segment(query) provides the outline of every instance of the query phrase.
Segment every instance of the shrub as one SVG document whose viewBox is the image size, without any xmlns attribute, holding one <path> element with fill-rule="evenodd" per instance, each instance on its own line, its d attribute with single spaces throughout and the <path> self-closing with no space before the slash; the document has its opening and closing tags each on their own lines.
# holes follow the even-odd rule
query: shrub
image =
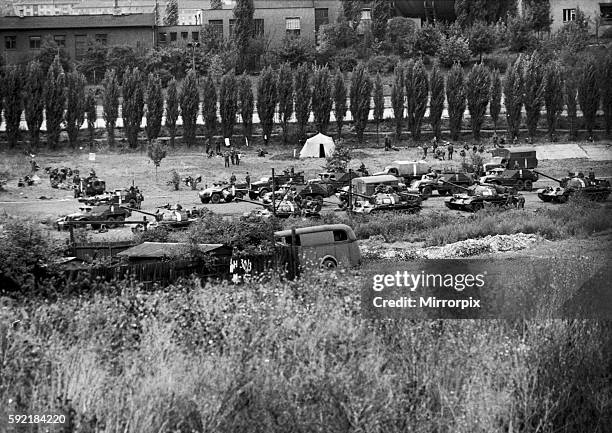
<svg viewBox="0 0 612 433">
<path fill-rule="evenodd" d="M 278 111 L 283 133 L 283 142 L 287 144 L 287 135 L 288 123 L 294 111 L 293 75 L 289 63 L 284 63 L 279 70 L 278 83 L 278 97 L 279 107 Z"/>
<path fill-rule="evenodd" d="M 66 108 L 65 117 L 66 129 L 70 144 L 74 148 L 76 145 L 79 131 L 85 119 L 86 101 L 87 103 L 85 90 L 86 82 L 85 76 L 77 71 L 66 74 Z"/>
<path fill-rule="evenodd" d="M 45 76 L 39 61 L 32 61 L 28 63 L 25 75 L 23 94 L 23 102 L 25 118 L 30 138 L 30 144 L 35 150 L 39 143 L 40 129 L 43 121 Z"/>
<path fill-rule="evenodd" d="M 296 70 L 294 74 L 295 106 L 295 112 L 298 129 L 299 140 L 304 140 L 306 136 L 306 127 L 307 127 L 311 111 L 312 88 L 311 87 L 311 68 L 306 64 L 301 64 Z"/>
<path fill-rule="evenodd" d="M 402 131 L 405 107 L 405 95 L 404 91 L 405 83 L 405 76 L 404 69 L 402 64 L 398 64 L 395 68 L 394 73 L 394 77 L 391 92 L 391 101 L 393 109 L 396 129 L 396 140 L 400 140 Z"/>
<path fill-rule="evenodd" d="M 180 174 L 179 176 L 178 172 L 174 169 L 172 169 L 170 175 L 170 179 L 168 182 L 169 185 L 173 186 L 174 190 L 175 191 L 179 191 L 181 182 Z"/>
<path fill-rule="evenodd" d="M 326 53 L 334 53 L 338 50 L 347 49 L 356 45 L 360 38 L 345 20 L 340 22 L 322 25 L 319 29 L 320 46 L 319 51 Z"/>
<path fill-rule="evenodd" d="M 524 66 L 524 77 L 523 81 L 524 89 L 524 102 L 526 113 L 526 118 L 528 130 L 531 138 L 535 137 L 537 130 L 538 123 L 544 101 L 544 77 L 545 69 L 539 54 L 536 52 L 525 59 Z"/>
<path fill-rule="evenodd" d="M 144 113 L 144 93 L 143 86 L 144 76 L 138 68 L 131 69 L 129 67 L 125 72 L 123 78 L 123 105 L 122 116 L 128 142 L 131 148 L 138 148 L 138 136 L 140 131 L 140 127 Z"/>
<path fill-rule="evenodd" d="M 149 144 L 147 150 L 147 154 L 150 159 L 153 163 L 155 167 L 156 179 L 157 181 L 157 170 L 160 165 L 162 160 L 167 156 L 167 150 L 165 146 L 158 140 L 154 140 L 153 142 Z"/>
<path fill-rule="evenodd" d="M 157 139 L 160 133 L 163 115 L 164 105 L 162 90 L 162 84 L 158 75 L 151 73 L 148 76 L 146 90 L 146 125 L 145 129 L 149 142 L 152 140 Z"/>
<path fill-rule="evenodd" d="M 370 74 L 375 74 L 380 73 L 384 74 L 392 72 L 395 68 L 399 61 L 398 57 L 393 55 L 389 56 L 382 55 L 378 55 L 371 58 L 367 63 L 367 69 Z"/>
<path fill-rule="evenodd" d="M 5 77 L 2 81 L 6 88 L 6 92 L 4 98 L 4 114 L 6 126 L 6 131 L 8 143 L 10 147 L 15 147 L 20 137 L 20 131 L 19 127 L 23 106 L 22 92 L 23 84 L 23 74 L 21 69 L 17 66 L 8 66 L 5 73 Z"/>
<path fill-rule="evenodd" d="M 463 65 L 470 61 L 471 53 L 467 39 L 458 36 L 442 37 L 440 48 L 437 53 L 438 58 L 443 66 L 450 67 L 454 64 L 458 63 Z"/>
<path fill-rule="evenodd" d="M 546 113 L 549 137 L 552 139 L 555 133 L 559 117 L 563 110 L 563 79 L 561 66 L 557 62 L 553 62 L 546 65 L 544 75 L 544 104 L 546 108 Z"/>
<path fill-rule="evenodd" d="M 347 104 L 347 92 L 343 74 L 340 70 L 337 70 L 335 75 L 334 82 L 333 96 L 334 102 L 334 114 L 335 114 L 338 136 L 341 137 L 342 133 L 342 129 L 345 117 L 348 109 Z"/>
<path fill-rule="evenodd" d="M 414 51 L 422 55 L 433 56 L 439 51 L 442 41 L 443 36 L 439 28 L 428 23 L 415 31 L 414 38 Z"/>
<path fill-rule="evenodd" d="M 179 99 L 181 114 L 183 125 L 183 141 L 190 147 L 195 144 L 197 124 L 196 124 L 199 108 L 199 90 L 197 84 L 195 71 L 190 70 L 183 82 L 181 88 Z"/>
<path fill-rule="evenodd" d="M 469 48 L 472 53 L 480 57 L 480 61 L 481 63 L 483 54 L 487 54 L 492 52 L 496 44 L 494 28 L 482 21 L 480 21 L 473 24 L 469 31 Z"/>
<path fill-rule="evenodd" d="M 600 38 L 605 39 L 612 39 L 612 27 L 608 27 L 610 28 L 607 28 L 601 33 Z"/>
<path fill-rule="evenodd" d="M 490 76 L 490 72 L 483 64 L 478 64 L 473 66 L 466 79 L 466 93 L 468 109 L 470 113 L 472 130 L 475 141 L 480 139 L 480 131 L 483 123 L 490 97 L 491 80 Z"/>
<path fill-rule="evenodd" d="M 519 56 L 507 73 L 504 85 L 504 93 L 505 99 L 506 115 L 508 126 L 508 130 L 513 138 L 518 137 L 521 123 L 524 89 L 523 76 L 523 60 L 521 56 Z"/>
<path fill-rule="evenodd" d="M 533 50 L 538 46 L 538 41 L 532 30 L 530 22 L 521 16 L 510 17 L 508 21 L 507 34 L 508 39 L 506 42 L 512 52 L 524 52 Z"/>
<path fill-rule="evenodd" d="M 277 78 L 275 73 L 271 67 L 267 67 L 259 77 L 257 95 L 257 108 L 265 143 L 267 144 L 272 132 L 274 121 L 274 116 L 277 103 Z"/>
<path fill-rule="evenodd" d="M 343 140 L 339 140 L 331 156 L 326 159 L 326 171 L 331 172 L 337 172 L 342 173 L 346 172 L 349 164 L 352 158 L 351 151 L 350 147 L 346 145 Z"/>
<path fill-rule="evenodd" d="M 214 79 L 210 75 L 202 79 L 202 115 L 206 128 L 208 142 L 210 145 L 217 130 L 217 115 L 218 99 Z"/>
<path fill-rule="evenodd" d="M 578 99 L 580 106 L 589 135 L 592 136 L 595 123 L 597 110 L 599 109 L 600 100 L 600 96 L 598 84 L 598 77 L 597 64 L 593 58 L 589 58 L 581 69 L 578 90 Z"/>
<path fill-rule="evenodd" d="M 114 146 L 115 140 L 115 126 L 118 115 L 119 97 L 119 86 L 115 69 L 111 69 L 106 71 L 102 84 L 103 88 L 103 116 L 106 126 L 108 141 L 109 146 Z"/>
<path fill-rule="evenodd" d="M 466 106 L 466 98 L 465 83 L 463 71 L 460 65 L 455 64 L 450 71 L 447 78 L 446 90 L 448 105 L 449 121 L 452 140 L 458 140 L 460 134 L 463 117 Z"/>
<path fill-rule="evenodd" d="M 343 72 L 350 72 L 357 66 L 358 62 L 358 54 L 355 49 L 350 48 L 348 49 L 344 49 L 339 51 L 334 55 L 330 61 L 330 66 Z"/>
<path fill-rule="evenodd" d="M 358 141 L 361 143 L 363 142 L 363 136 L 367 123 L 370 111 L 370 101 L 372 90 L 372 82 L 363 63 L 360 63 L 355 69 L 351 75 L 350 100 L 350 105 L 351 113 L 353 117 Z"/>
<path fill-rule="evenodd" d="M 432 68 L 429 79 L 431 91 L 430 108 L 430 113 L 429 120 L 431 124 L 434 137 L 441 138 L 442 134 L 441 129 L 441 119 L 444 107 L 445 97 L 445 90 L 444 77 L 440 70 L 438 62 L 435 62 Z"/>
<path fill-rule="evenodd" d="M 554 36 L 553 42 L 557 49 L 563 49 L 575 54 L 583 51 L 587 48 L 590 39 L 589 20 L 581 10 L 577 7 L 575 20 L 564 24 L 557 32 Z"/>
<path fill-rule="evenodd" d="M 288 62 L 293 68 L 303 63 L 312 63 L 315 58 L 315 51 L 312 42 L 305 38 L 297 36 L 287 36 L 282 40 L 282 44 L 273 51 L 274 60 L 276 64 L 282 64 Z"/>
<path fill-rule="evenodd" d="M 234 128 L 236 121 L 236 116 L 238 108 L 238 89 L 236 77 L 233 73 L 225 75 L 222 80 L 219 95 L 219 107 L 220 111 L 223 137 L 232 137 Z"/>
<path fill-rule="evenodd" d="M 46 125 L 47 131 L 47 138 L 49 146 L 53 149 L 57 146 L 62 128 L 66 98 L 66 80 L 64 71 L 60 63 L 59 56 L 56 56 L 47 73 L 44 92 Z"/>
<path fill-rule="evenodd" d="M 415 31 L 415 23 L 410 19 L 402 17 L 394 17 L 388 21 L 386 34 L 387 42 L 395 55 L 404 56 L 408 54 L 412 51 L 412 43 Z"/>
<path fill-rule="evenodd" d="M 332 86 L 330 74 L 327 67 L 319 67 L 314 69 L 314 72 L 312 78 L 312 109 L 314 116 L 314 121 L 317 128 L 318 132 L 325 134 L 330 121 L 330 115 L 333 103 L 332 94 Z"/>
<path fill-rule="evenodd" d="M 166 107 L 166 127 L 168 130 L 170 138 L 170 144 L 173 148 L 175 144 L 176 128 L 176 124 L 179 114 L 179 100 L 176 79 L 171 79 L 169 83 L 167 88 Z"/>
</svg>

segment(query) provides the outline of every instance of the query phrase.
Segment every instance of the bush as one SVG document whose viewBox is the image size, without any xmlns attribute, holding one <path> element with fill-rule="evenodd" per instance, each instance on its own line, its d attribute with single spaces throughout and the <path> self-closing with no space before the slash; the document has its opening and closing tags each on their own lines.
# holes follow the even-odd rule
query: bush
<svg viewBox="0 0 612 433">
<path fill-rule="evenodd" d="M 384 74 L 391 73 L 399 62 L 399 57 L 394 55 L 388 56 L 383 55 L 379 55 L 371 58 L 367 63 L 367 68 L 369 73 L 373 75 L 379 73 Z"/>
<path fill-rule="evenodd" d="M 273 51 L 273 55 L 275 64 L 281 64 L 288 62 L 294 68 L 303 63 L 312 63 L 315 59 L 315 51 L 312 42 L 305 38 L 293 36 L 286 36 L 283 40 L 280 46 Z"/>
<path fill-rule="evenodd" d="M 600 38 L 605 39 L 612 39 L 612 27 L 608 27 L 601 33 Z"/>
<path fill-rule="evenodd" d="M 453 64 L 458 63 L 464 65 L 469 62 L 472 53 L 471 53 L 467 39 L 457 36 L 443 37 L 441 44 L 437 54 L 441 64 L 446 67 L 451 67 Z"/>
<path fill-rule="evenodd" d="M 502 57 L 497 57 L 494 55 L 483 59 L 482 63 L 486 66 L 491 70 L 497 70 L 504 75 L 507 71 L 509 62 L 508 63 L 508 58 L 507 54 Z"/>
<path fill-rule="evenodd" d="M 507 35 L 507 43 L 511 51 L 516 52 L 526 52 L 534 50 L 538 45 L 538 40 L 536 36 L 532 31 L 530 22 L 524 18 L 519 16 L 511 17 L 508 22 Z"/>
<path fill-rule="evenodd" d="M 358 54 L 355 49 L 350 48 L 348 49 L 344 49 L 337 52 L 330 61 L 329 63 L 333 69 L 338 69 L 343 72 L 351 72 L 357 66 L 358 62 Z"/>
<path fill-rule="evenodd" d="M 495 47 L 496 43 L 495 36 L 495 32 L 493 27 L 483 22 L 477 22 L 470 28 L 469 35 L 469 47 L 472 53 L 480 56 L 480 61 L 482 61 L 482 55 L 485 54 L 491 53 Z"/>
<path fill-rule="evenodd" d="M 408 54 L 412 51 L 413 39 L 415 32 L 415 24 L 411 19 L 400 17 L 395 17 L 388 21 L 386 35 L 386 41 L 391 48 L 394 54 L 404 56 Z"/>
<path fill-rule="evenodd" d="M 443 36 L 439 28 L 430 24 L 426 24 L 415 31 L 414 38 L 414 45 L 413 47 L 414 51 L 422 55 L 434 56 L 439 51 L 442 41 Z"/>
<path fill-rule="evenodd" d="M 168 185 L 172 186 L 174 189 L 174 191 L 179 191 L 181 182 L 180 174 L 179 176 L 178 172 L 174 169 L 172 169 L 170 175 L 170 180 L 168 181 Z"/>
</svg>

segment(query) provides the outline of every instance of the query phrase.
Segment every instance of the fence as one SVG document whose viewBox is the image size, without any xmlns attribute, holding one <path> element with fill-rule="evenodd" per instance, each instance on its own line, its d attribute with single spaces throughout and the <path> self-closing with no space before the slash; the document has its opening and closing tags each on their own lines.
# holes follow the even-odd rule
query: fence
<svg viewBox="0 0 612 433">
<path fill-rule="evenodd" d="M 73 256 L 80 260 L 89 261 L 105 257 L 111 257 L 115 256 L 120 252 L 128 249 L 136 245 L 136 243 L 129 241 L 121 241 L 117 242 L 105 242 L 83 243 L 73 243 L 71 246 Z"/>
</svg>

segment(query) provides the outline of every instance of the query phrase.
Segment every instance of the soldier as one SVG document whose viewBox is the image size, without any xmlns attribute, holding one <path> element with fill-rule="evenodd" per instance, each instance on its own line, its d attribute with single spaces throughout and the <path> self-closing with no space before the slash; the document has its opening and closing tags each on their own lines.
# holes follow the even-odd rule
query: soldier
<svg viewBox="0 0 612 433">
<path fill-rule="evenodd" d="M 246 172 L 245 181 L 246 183 L 248 188 L 252 187 L 251 186 L 251 178 L 249 172 Z"/>
<path fill-rule="evenodd" d="M 390 136 L 388 133 L 385 135 L 384 142 L 384 149 L 385 151 L 389 151 L 391 148 L 391 141 Z"/>
<path fill-rule="evenodd" d="M 479 148 L 479 153 L 484 153 L 485 151 L 484 145 L 481 145 Z"/>
<path fill-rule="evenodd" d="M 452 160 L 452 158 L 454 150 L 452 143 L 448 143 L 447 148 L 447 149 L 449 160 Z"/>
<path fill-rule="evenodd" d="M 494 148 L 497 148 L 499 144 L 499 140 L 497 135 L 495 132 L 492 137 L 492 143 Z"/>
<path fill-rule="evenodd" d="M 466 153 L 465 149 L 461 149 L 460 154 L 461 157 L 464 158 L 466 157 Z"/>
<path fill-rule="evenodd" d="M 219 139 L 217 139 L 216 144 L 216 153 L 217 155 L 221 155 L 221 140 Z"/>
<path fill-rule="evenodd" d="M 423 146 L 423 159 L 427 159 L 428 147 L 427 143 L 424 143 Z"/>
<path fill-rule="evenodd" d="M 478 147 L 474 144 L 472 148 L 472 152 L 475 153 L 477 153 L 478 149 Z"/>
<path fill-rule="evenodd" d="M 433 140 L 432 138 L 432 151 L 434 155 L 436 154 L 438 146 L 438 142 L 437 137 L 434 136 Z"/>
<path fill-rule="evenodd" d="M 590 168 L 589 171 L 588 176 L 589 180 L 594 181 L 596 180 L 594 172 L 592 168 Z"/>
<path fill-rule="evenodd" d="M 230 155 L 228 151 L 225 151 L 223 155 L 224 159 L 224 166 L 225 168 L 229 168 L 230 166 Z"/>
<path fill-rule="evenodd" d="M 231 165 L 235 165 L 235 159 L 236 153 L 234 149 L 232 147 L 230 150 L 230 157 Z"/>
<path fill-rule="evenodd" d="M 237 151 L 236 154 L 235 158 L 236 164 L 236 165 L 240 165 L 241 153 Z"/>
<path fill-rule="evenodd" d="M 205 153 L 208 155 L 210 155 L 211 148 L 210 139 L 211 138 L 207 138 L 206 141 L 206 148 Z"/>
<path fill-rule="evenodd" d="M 231 176 L 230 177 L 230 184 L 233 185 L 236 183 L 236 177 L 234 173 L 232 172 Z"/>
<path fill-rule="evenodd" d="M 520 165 L 518 161 L 516 160 L 515 160 L 513 169 L 515 170 L 519 170 L 520 169 Z"/>
</svg>

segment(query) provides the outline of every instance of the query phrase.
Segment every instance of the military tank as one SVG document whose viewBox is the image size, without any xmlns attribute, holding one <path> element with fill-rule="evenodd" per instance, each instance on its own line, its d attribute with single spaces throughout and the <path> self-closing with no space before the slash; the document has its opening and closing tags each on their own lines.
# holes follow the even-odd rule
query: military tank
<svg viewBox="0 0 612 433">
<path fill-rule="evenodd" d="M 354 203 L 351 212 L 358 214 L 368 214 L 386 212 L 403 212 L 416 213 L 421 210 L 422 202 L 422 198 L 419 194 L 415 194 L 404 192 L 399 193 L 390 191 L 388 192 L 378 192 L 371 196 L 368 196 L 353 192 L 352 195 L 357 198 Z M 340 209 L 347 209 L 347 202 L 341 202 Z"/>
<path fill-rule="evenodd" d="M 482 209 L 486 206 L 509 207 L 523 207 L 525 201 L 523 196 L 517 193 L 514 188 L 509 188 L 496 185 L 474 185 L 469 187 L 465 187 L 451 184 L 452 186 L 457 187 L 464 192 L 458 193 L 445 200 L 445 206 L 452 210 L 458 210 L 472 212 L 476 212 Z"/>
<path fill-rule="evenodd" d="M 538 196 L 543 202 L 560 203 L 565 203 L 571 196 L 578 195 L 594 201 L 605 201 L 611 193 L 612 189 L 609 181 L 601 179 L 596 179 L 593 175 L 586 178 L 580 173 L 568 176 L 560 180 L 536 171 L 536 173 L 540 175 L 556 182 L 560 185 L 555 187 L 549 186 L 537 191 Z"/>
</svg>

